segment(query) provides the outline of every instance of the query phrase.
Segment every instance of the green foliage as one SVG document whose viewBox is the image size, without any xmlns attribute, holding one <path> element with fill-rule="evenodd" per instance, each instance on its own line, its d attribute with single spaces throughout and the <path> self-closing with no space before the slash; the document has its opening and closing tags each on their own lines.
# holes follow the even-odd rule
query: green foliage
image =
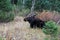
<svg viewBox="0 0 60 40">
<path fill-rule="evenodd" d="M 50 40 L 57 40 L 58 31 L 58 27 L 56 23 L 52 21 L 48 21 L 45 25 L 43 29 L 43 31 L 46 35 L 50 35 Z"/>
<path fill-rule="evenodd" d="M 46 28 L 43 28 L 43 32 L 46 34 L 52 35 L 56 35 L 58 30 L 58 28 L 56 27 L 58 27 L 55 22 L 51 21 L 48 21 L 45 25 L 44 27 Z"/>
<path fill-rule="evenodd" d="M 2 37 L 0 37 L 0 40 L 2 40 Z"/>
<path fill-rule="evenodd" d="M 35 0 L 34 10 L 35 9 L 37 11 L 49 10 L 50 11 L 56 11 L 60 12 L 60 0 Z M 25 0 L 24 8 L 26 8 L 31 9 L 32 5 L 32 0 Z M 22 8 L 23 4 L 23 0 L 18 0 L 17 6 L 19 6 L 20 11 L 23 7 Z"/>
<path fill-rule="evenodd" d="M 60 0 L 36 0 L 35 5 L 35 10 L 45 10 L 56 11 L 60 12 Z M 25 4 L 26 6 L 26 8 L 31 8 L 32 4 L 32 0 L 27 0 Z"/>
<path fill-rule="evenodd" d="M 49 38 L 45 38 L 44 40 L 49 40 Z"/>
<path fill-rule="evenodd" d="M 14 15 L 15 14 L 11 13 L 0 11 L 0 22 L 8 22 L 13 20 L 14 19 Z"/>
<path fill-rule="evenodd" d="M 26 0 L 25 4 L 26 8 L 29 8 L 30 9 L 32 5 L 32 0 Z"/>
<path fill-rule="evenodd" d="M 29 14 L 30 10 L 28 9 L 22 9 L 24 10 L 20 11 L 18 15 L 21 16 L 25 16 Z"/>
<path fill-rule="evenodd" d="M 11 5 L 10 0 L 0 0 L 0 10 L 7 11 L 8 11 L 12 10 L 12 6 Z"/>
</svg>

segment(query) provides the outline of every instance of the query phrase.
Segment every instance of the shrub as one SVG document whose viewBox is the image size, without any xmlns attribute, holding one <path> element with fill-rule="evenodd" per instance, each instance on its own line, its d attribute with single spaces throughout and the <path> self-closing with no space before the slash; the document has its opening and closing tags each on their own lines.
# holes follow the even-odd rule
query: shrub
<svg viewBox="0 0 60 40">
<path fill-rule="evenodd" d="M 45 26 L 45 28 L 43 28 L 43 32 L 46 34 L 55 34 L 57 32 L 57 28 L 56 23 L 52 21 L 48 21 Z"/>
<path fill-rule="evenodd" d="M 7 11 L 8 11 L 12 10 L 12 6 L 10 2 L 10 0 L 0 0 L 0 10 Z"/>
<path fill-rule="evenodd" d="M 15 14 L 11 13 L 0 11 L 0 22 L 8 22 L 13 20 L 14 19 L 14 15 Z"/>
<path fill-rule="evenodd" d="M 43 29 L 43 32 L 46 34 L 51 36 L 51 40 L 54 40 L 58 38 L 56 38 L 57 36 L 58 30 L 57 26 L 58 27 L 56 23 L 52 21 L 48 21 L 45 25 Z"/>
</svg>

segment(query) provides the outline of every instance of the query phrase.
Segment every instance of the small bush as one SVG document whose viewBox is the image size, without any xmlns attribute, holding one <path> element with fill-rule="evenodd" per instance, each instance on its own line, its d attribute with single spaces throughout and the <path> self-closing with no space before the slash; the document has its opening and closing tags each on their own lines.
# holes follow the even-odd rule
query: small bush
<svg viewBox="0 0 60 40">
<path fill-rule="evenodd" d="M 57 27 L 58 27 L 55 22 L 51 21 L 48 21 L 43 29 L 43 32 L 46 34 L 53 34 L 57 33 Z"/>
<path fill-rule="evenodd" d="M 48 21 L 45 25 L 43 29 L 43 32 L 46 34 L 51 36 L 50 40 L 51 39 L 52 40 L 56 40 L 57 39 L 58 27 L 56 23 L 52 21 Z"/>
<path fill-rule="evenodd" d="M 15 14 L 11 13 L 0 11 L 0 22 L 8 22 L 13 20 L 14 19 L 14 15 Z"/>
</svg>

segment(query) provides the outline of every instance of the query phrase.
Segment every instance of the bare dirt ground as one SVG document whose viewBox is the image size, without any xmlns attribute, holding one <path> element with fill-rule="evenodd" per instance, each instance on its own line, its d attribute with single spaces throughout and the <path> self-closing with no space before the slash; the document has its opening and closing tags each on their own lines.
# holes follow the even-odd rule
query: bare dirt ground
<svg viewBox="0 0 60 40">
<path fill-rule="evenodd" d="M 35 29 L 30 28 L 29 23 L 28 22 L 24 22 L 23 19 L 23 17 L 16 16 L 14 20 L 14 21 L 7 23 L 0 23 L 0 35 L 3 39 L 1 40 L 5 39 L 3 40 L 44 40 L 45 36 L 45 35 L 42 31 L 42 30 L 37 28 Z"/>
</svg>

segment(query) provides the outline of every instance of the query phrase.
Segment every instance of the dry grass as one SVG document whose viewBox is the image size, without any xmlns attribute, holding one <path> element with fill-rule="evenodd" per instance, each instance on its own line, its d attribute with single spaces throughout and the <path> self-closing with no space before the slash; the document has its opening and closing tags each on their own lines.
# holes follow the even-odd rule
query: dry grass
<svg viewBox="0 0 60 40">
<path fill-rule="evenodd" d="M 27 22 L 25 22 L 23 21 L 23 17 L 21 17 L 17 16 L 14 21 L 7 23 L 0 23 L 0 36 L 1 36 L 6 40 L 44 40 L 45 36 L 45 34 L 40 30 L 42 29 L 35 28 L 37 29 L 32 29 L 29 27 L 29 23 Z"/>
</svg>

